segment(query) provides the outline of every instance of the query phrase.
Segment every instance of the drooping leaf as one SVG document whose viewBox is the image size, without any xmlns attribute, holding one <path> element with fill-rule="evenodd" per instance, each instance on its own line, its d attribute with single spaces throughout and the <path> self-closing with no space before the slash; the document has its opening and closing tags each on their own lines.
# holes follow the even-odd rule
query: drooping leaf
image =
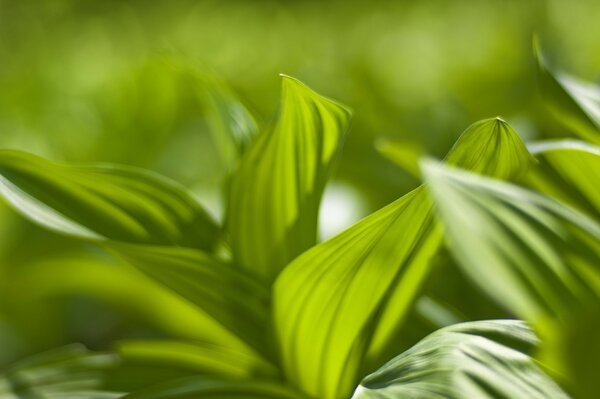
<svg viewBox="0 0 600 399">
<path fill-rule="evenodd" d="M 278 370 L 271 364 L 257 357 L 249 355 L 248 353 L 224 346 L 198 341 L 170 340 L 133 340 L 118 342 L 116 350 L 124 364 L 130 367 L 136 365 L 147 367 L 158 367 L 188 370 L 196 374 L 212 375 L 238 379 L 258 376 L 267 377 L 277 377 Z"/>
<path fill-rule="evenodd" d="M 532 168 L 525 178 L 525 183 L 531 187 L 579 209 L 600 220 L 600 191 L 597 186 L 600 179 L 600 148 L 583 142 L 571 140 L 563 140 L 535 143 L 528 146 L 530 152 L 536 156 L 540 161 L 536 168 Z"/>
<path fill-rule="evenodd" d="M 569 397 L 553 380 L 544 373 L 528 353 L 538 342 L 536 337 L 526 325 L 520 321 L 497 320 L 463 323 L 441 329 L 426 337 L 412 348 L 398 356 L 364 379 L 354 393 L 351 399 L 460 399 L 467 398 L 490 399 L 565 399 Z"/>
<path fill-rule="evenodd" d="M 0 194 L 19 212 L 34 222 L 57 232 L 94 240 L 110 239 L 127 242 L 190 246 L 210 250 L 218 239 L 218 228 L 199 204 L 186 190 L 174 182 L 150 172 L 130 167 L 109 165 L 85 166 L 69 166 L 55 163 L 24 152 L 1 150 L 0 155 Z"/>
<path fill-rule="evenodd" d="M 284 369 L 289 380 L 313 396 L 326 399 L 335 399 L 348 395 L 356 383 L 358 369 L 366 357 L 369 362 L 380 357 L 404 320 L 429 271 L 431 258 L 436 252 L 441 241 L 441 235 L 434 221 L 431 203 L 424 187 L 420 187 L 393 203 L 369 216 L 335 237 L 308 250 L 293 261 L 277 279 L 274 290 L 274 314 Z M 495 118 L 476 123 L 467 129 L 447 158 L 449 162 L 498 177 L 511 178 L 521 174 L 528 167 L 531 157 L 513 130 L 502 120 Z M 489 156 L 472 156 L 471 151 Z"/>
<path fill-rule="evenodd" d="M 227 210 L 227 230 L 236 263 L 269 280 L 273 280 L 285 265 L 303 251 L 316 243 L 318 208 L 325 184 L 343 141 L 351 113 L 343 106 L 316 93 L 295 79 L 284 76 L 280 113 L 272 129 L 259 135 L 245 153 L 232 180 L 229 193 L 230 199 Z"/>
<path fill-rule="evenodd" d="M 268 303 L 270 294 L 267 286 L 253 276 L 240 269 L 219 261 L 203 252 L 194 249 L 174 247 L 158 247 L 128 244 L 106 243 L 107 248 L 118 256 L 158 282 L 172 290 L 196 305 L 227 329 L 255 349 L 266 350 L 266 341 L 267 323 L 269 319 L 269 310 Z"/>
<path fill-rule="evenodd" d="M 126 396 L 125 399 L 194 399 L 198 398 L 217 399 L 308 399 L 289 388 L 276 381 L 260 380 L 243 380 L 239 381 L 222 379 L 212 379 L 205 377 L 192 377 L 190 378 L 182 379 L 144 389 Z"/>
<path fill-rule="evenodd" d="M 73 345 L 45 353 L 43 353 L 16 363 L 0 375 L 0 399 L 26 398 L 47 399 L 111 399 L 123 397 L 124 393 L 106 390 L 104 386 L 109 372 L 118 365 L 118 358 L 112 354 L 92 353 L 80 345 Z"/>
<path fill-rule="evenodd" d="M 591 83 L 582 81 L 569 75 L 551 68 L 545 59 L 537 40 L 534 40 L 534 54 L 537 60 L 539 79 L 544 100 L 552 112 L 557 116 L 557 120 L 568 128 L 574 133 L 587 140 L 596 144 L 600 144 L 600 87 Z"/>
<path fill-rule="evenodd" d="M 592 333 L 600 323 L 593 320 L 600 320 L 600 226 L 591 219 L 548 198 L 512 185 L 487 179 L 462 171 L 445 168 L 435 163 L 428 162 L 424 164 L 424 173 L 446 231 L 448 244 L 462 268 L 483 290 L 508 309 L 533 324 L 549 347 L 560 346 L 544 355 L 554 370 L 566 377 L 571 386 L 583 397 L 591 397 L 600 385 L 591 370 L 597 370 L 600 353 L 600 340 Z M 577 362 L 570 355 L 573 343 L 586 341 L 587 352 L 581 350 Z"/>
</svg>

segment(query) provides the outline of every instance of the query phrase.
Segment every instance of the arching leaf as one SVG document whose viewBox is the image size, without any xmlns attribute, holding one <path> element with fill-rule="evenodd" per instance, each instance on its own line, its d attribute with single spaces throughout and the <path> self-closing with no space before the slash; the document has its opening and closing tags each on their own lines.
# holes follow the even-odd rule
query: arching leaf
<svg viewBox="0 0 600 399">
<path fill-rule="evenodd" d="M 600 322 L 600 226 L 591 219 L 548 198 L 512 185 L 484 178 L 464 171 L 448 169 L 436 163 L 426 162 L 422 168 L 446 231 L 448 244 L 462 268 L 483 290 L 508 309 L 531 323 L 538 330 L 546 345 L 543 356 L 581 397 L 594 397 L 600 386 L 593 370 L 597 370 L 600 353 L 600 341 L 595 332 Z M 577 344 L 585 341 L 585 349 Z"/>
<path fill-rule="evenodd" d="M 55 163 L 24 152 L 1 150 L 0 155 L 0 194 L 19 212 L 37 224 L 61 233 L 94 240 L 108 239 L 127 242 L 187 246 L 205 249 L 212 249 L 218 237 L 218 228 L 196 200 L 183 188 L 174 182 L 150 172 L 130 167 L 109 165 L 85 166 L 69 166 Z"/>
<path fill-rule="evenodd" d="M 490 399 L 565 399 L 569 397 L 556 383 L 541 370 L 536 361 L 529 357 L 528 352 L 538 343 L 536 337 L 522 322 L 506 320 L 463 323 L 444 328 L 433 333 L 405 352 L 398 356 L 364 379 L 354 393 L 351 399 L 460 399 L 467 398 Z"/>
<path fill-rule="evenodd" d="M 277 279 L 274 290 L 274 315 L 284 367 L 287 376 L 294 384 L 313 396 L 325 399 L 335 399 L 348 395 L 357 382 L 357 373 L 364 360 L 372 361 L 380 357 L 404 320 L 429 271 L 430 259 L 436 252 L 441 241 L 441 234 L 434 221 L 432 207 L 426 189 L 422 186 L 362 220 L 337 236 L 308 250 L 293 261 Z M 514 131 L 501 119 L 494 118 L 473 124 L 463 134 L 447 158 L 449 163 L 460 165 L 498 177 L 511 178 L 521 174 L 529 165 L 531 157 Z M 479 155 L 473 156 L 471 150 Z"/>
<path fill-rule="evenodd" d="M 259 135 L 245 153 L 236 172 L 232 177 L 227 215 L 227 230 L 236 263 L 268 280 L 273 280 L 285 265 L 303 251 L 316 243 L 318 208 L 325 184 L 340 149 L 349 123 L 350 113 L 345 107 L 316 93 L 297 80 L 284 75 L 280 113 L 272 129 Z"/>
<path fill-rule="evenodd" d="M 524 181 L 526 185 L 575 207 L 600 220 L 600 191 L 597 186 L 600 179 L 600 148 L 583 142 L 571 140 L 561 140 L 535 143 L 528 146 L 529 150 L 539 159 L 540 163 L 527 174 Z"/>
</svg>

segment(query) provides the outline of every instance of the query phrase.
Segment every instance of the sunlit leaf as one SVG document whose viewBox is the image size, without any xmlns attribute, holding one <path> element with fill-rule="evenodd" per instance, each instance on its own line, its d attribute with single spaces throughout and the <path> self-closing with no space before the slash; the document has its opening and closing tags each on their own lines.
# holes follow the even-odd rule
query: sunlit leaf
<svg viewBox="0 0 600 399">
<path fill-rule="evenodd" d="M 490 399 L 559 399 L 568 397 L 555 382 L 542 371 L 534 360 L 528 356 L 528 352 L 538 343 L 536 337 L 522 322 L 505 320 L 471 322 L 454 325 L 437 331 L 425 338 L 413 347 L 395 358 L 374 373 L 364 378 L 351 399 L 460 399 L 467 398 Z"/>
<path fill-rule="evenodd" d="M 540 161 L 536 168 L 532 168 L 525 179 L 525 183 L 531 187 L 577 208 L 600 220 L 600 191 L 597 186 L 600 181 L 600 148 L 584 142 L 569 140 L 555 141 L 542 142 L 529 145 L 529 149 Z"/>
<path fill-rule="evenodd" d="M 108 165 L 86 166 L 69 166 L 55 163 L 23 152 L 2 150 L 0 154 L 0 194 L 19 212 L 34 222 L 57 232 L 94 240 L 108 239 L 129 242 L 187 246 L 208 249 L 213 247 L 218 236 L 218 228 L 194 198 L 175 182 L 149 172 L 129 167 Z"/>
<path fill-rule="evenodd" d="M 597 379 L 580 370 L 597 370 L 600 341 L 592 333 L 599 324 L 600 286 L 600 226 L 591 219 L 547 198 L 512 185 L 483 178 L 467 172 L 445 168 L 438 164 L 427 161 L 424 165 L 424 173 L 446 231 L 448 244 L 462 268 L 483 290 L 508 309 L 533 324 L 548 345 L 563 345 L 562 354 L 552 361 L 552 367 L 570 380 L 571 386 L 592 394 L 599 387 Z M 583 350 L 575 363 L 569 354 L 571 343 L 586 340 L 587 353 Z"/>
<path fill-rule="evenodd" d="M 583 138 L 596 144 L 600 144 L 600 87 L 591 83 L 582 81 L 576 78 L 554 69 L 549 66 L 536 39 L 534 43 L 534 51 L 537 61 L 540 84 L 544 99 L 551 110 L 557 117 L 558 121 L 563 124 L 573 132 Z"/>
<path fill-rule="evenodd" d="M 227 210 L 227 230 L 236 263 L 269 280 L 275 279 L 281 268 L 300 253 L 315 244 L 316 240 L 319 203 L 329 174 L 341 147 L 350 118 L 350 112 L 343 106 L 316 93 L 295 79 L 284 76 L 280 111 L 277 120 L 271 130 L 261 133 L 246 151 L 232 180 L 229 194 L 230 200 Z"/>
<path fill-rule="evenodd" d="M 358 370 L 366 356 L 369 361 L 380 357 L 404 320 L 430 268 L 430 259 L 436 252 L 441 241 L 441 234 L 434 221 L 432 207 L 425 188 L 420 187 L 363 220 L 337 236 L 305 252 L 291 263 L 276 281 L 274 292 L 274 316 L 286 375 L 293 383 L 313 396 L 326 399 L 342 397 L 349 394 L 356 382 Z M 502 120 L 495 118 L 476 123 L 467 129 L 447 158 L 449 163 L 456 164 L 498 177 L 509 178 L 522 174 L 529 164 L 531 157 L 513 130 Z"/>
</svg>

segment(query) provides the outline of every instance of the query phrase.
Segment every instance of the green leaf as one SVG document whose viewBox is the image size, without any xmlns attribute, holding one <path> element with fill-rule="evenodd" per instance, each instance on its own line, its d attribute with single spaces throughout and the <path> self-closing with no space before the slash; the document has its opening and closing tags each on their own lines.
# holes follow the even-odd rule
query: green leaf
<svg viewBox="0 0 600 399">
<path fill-rule="evenodd" d="M 23 360 L 11 366 L 5 373 L 0 375 L 0 399 L 24 398 L 55 399 L 110 399 L 123 397 L 123 393 L 105 390 L 104 386 L 109 372 L 118 365 L 118 359 L 114 354 L 92 353 L 80 345 L 73 345 L 41 354 Z"/>
<path fill-rule="evenodd" d="M 167 340 L 137 340 L 133 341 L 123 341 L 117 344 L 116 350 L 123 362 L 129 366 L 136 365 L 147 367 L 159 367 L 188 370 L 196 374 L 206 374 L 232 378 L 247 378 L 255 376 L 276 377 L 278 372 L 274 366 L 257 357 L 249 355 L 248 353 L 223 346 L 199 341 Z"/>
<path fill-rule="evenodd" d="M 569 398 L 558 385 L 541 370 L 533 359 L 526 353 L 537 344 L 537 339 L 523 322 L 497 319 L 496 321 L 482 321 L 458 324 L 439 330 L 428 336 L 410 349 L 392 360 L 377 371 L 363 379 L 351 399 L 389 399 L 393 398 L 414 399 L 460 399 L 467 398 L 490 399 L 526 399 Z"/>
<path fill-rule="evenodd" d="M 534 40 L 534 55 L 536 56 L 541 90 L 547 105 L 556 116 L 558 121 L 563 124 L 574 133 L 587 140 L 596 144 L 600 144 L 600 87 L 591 83 L 582 81 L 559 71 L 553 70 L 546 61 L 537 40 Z"/>
<path fill-rule="evenodd" d="M 305 397 L 275 381 L 261 380 L 244 380 L 240 381 L 219 379 L 212 379 L 204 377 L 191 377 L 151 387 L 147 389 L 127 395 L 125 399 L 195 399 L 199 398 L 216 399 L 306 399 Z"/>
<path fill-rule="evenodd" d="M 367 217 L 339 235 L 308 250 L 293 261 L 277 279 L 274 289 L 274 315 L 285 372 L 289 380 L 312 396 L 326 399 L 342 397 L 350 393 L 356 384 L 357 374 L 364 360 L 370 363 L 381 357 L 406 317 L 430 269 L 430 259 L 436 252 L 441 242 L 441 234 L 434 221 L 432 207 L 425 188 L 421 186 L 384 208 Z M 466 130 L 448 156 L 448 162 L 507 179 L 519 175 L 528 167 L 531 157 L 512 129 L 502 120 L 495 118 L 476 123 Z M 474 157 L 471 151 L 484 155 Z"/>
<path fill-rule="evenodd" d="M 297 80 L 283 75 L 281 108 L 278 118 L 272 129 L 259 135 L 245 153 L 236 172 L 232 177 L 229 195 L 230 200 L 227 210 L 227 230 L 236 263 L 268 280 L 273 280 L 287 263 L 316 242 L 318 210 L 325 184 L 340 149 L 349 123 L 350 113 L 345 107 L 314 92 Z"/>
<path fill-rule="evenodd" d="M 583 142 L 571 140 L 561 140 L 536 143 L 529 145 L 529 149 L 541 162 L 526 175 L 524 181 L 526 185 L 579 209 L 600 220 L 600 191 L 597 184 L 600 180 L 600 148 Z"/>
<path fill-rule="evenodd" d="M 420 179 L 419 159 L 422 155 L 424 151 L 418 143 L 407 141 L 404 142 L 387 140 L 383 139 L 384 140 L 378 140 L 375 144 L 376 148 L 381 155 L 393 162 L 414 177 Z"/>
<path fill-rule="evenodd" d="M 106 248 L 147 275 L 180 295 L 199 307 L 228 330 L 255 349 L 259 349 L 264 354 L 267 350 L 266 333 L 268 329 L 270 292 L 267 285 L 240 269 L 221 262 L 203 252 L 188 248 L 166 247 L 158 247 L 128 244 L 107 243 Z"/>
<path fill-rule="evenodd" d="M 19 212 L 37 224 L 58 232 L 92 240 L 114 240 L 127 242 L 190 246 L 205 249 L 213 248 L 218 237 L 218 228 L 194 198 L 183 188 L 174 182 L 150 172 L 130 167 L 109 165 L 83 166 L 69 166 L 55 163 L 21 151 L 0 150 L 0 194 Z"/>
<path fill-rule="evenodd" d="M 484 178 L 463 171 L 447 169 L 437 163 L 427 162 L 423 165 L 424 174 L 444 225 L 449 246 L 465 273 L 488 294 L 511 311 L 533 324 L 549 347 L 562 346 L 561 351 L 548 349 L 545 358 L 558 357 L 549 362 L 556 371 L 570 380 L 571 387 L 579 391 L 597 392 L 600 385 L 591 370 L 597 370 L 600 353 L 600 341 L 597 337 L 597 327 L 600 323 L 600 225 L 585 216 L 550 199 L 512 185 Z M 570 356 L 574 342 L 586 342 L 587 350 L 580 351 L 577 363 Z"/>
</svg>

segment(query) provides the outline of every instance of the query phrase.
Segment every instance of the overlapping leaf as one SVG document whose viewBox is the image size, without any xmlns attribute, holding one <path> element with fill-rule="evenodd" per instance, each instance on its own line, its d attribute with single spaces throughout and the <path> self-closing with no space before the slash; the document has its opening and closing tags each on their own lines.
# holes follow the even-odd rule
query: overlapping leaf
<svg viewBox="0 0 600 399">
<path fill-rule="evenodd" d="M 536 40 L 534 46 L 534 53 L 537 60 L 541 89 L 547 104 L 557 117 L 558 121 L 563 124 L 574 133 L 587 140 L 596 144 L 600 144 L 600 87 L 591 83 L 581 81 L 562 72 L 556 71 L 549 67 Z"/>
<path fill-rule="evenodd" d="M 597 186 L 600 181 L 600 148 L 583 142 L 571 140 L 562 140 L 536 143 L 528 146 L 530 151 L 541 161 L 536 168 L 532 168 L 530 173 L 526 175 L 525 183 L 531 187 L 577 208 L 600 220 L 600 191 Z"/>
<path fill-rule="evenodd" d="M 284 266 L 301 252 L 315 244 L 317 231 L 318 208 L 325 184 L 342 144 L 350 117 L 350 112 L 343 106 L 317 94 L 295 79 L 284 76 L 280 114 L 272 130 L 262 133 L 250 146 L 241 160 L 237 172 L 233 175 L 230 190 L 230 200 L 227 211 L 227 229 L 236 263 L 259 274 L 266 279 L 273 280 Z"/>
<path fill-rule="evenodd" d="M 108 239 L 129 242 L 187 246 L 208 249 L 213 247 L 218 237 L 218 228 L 194 198 L 176 183 L 152 173 L 129 167 L 108 165 L 90 166 L 68 166 L 55 163 L 23 152 L 2 150 L 0 154 L 0 193 L 18 211 L 36 223 L 58 232 L 94 240 Z"/>
<path fill-rule="evenodd" d="M 266 350 L 266 340 L 265 335 L 269 318 L 268 306 L 269 294 L 267 286 L 253 276 L 228 264 L 223 263 L 200 251 L 186 248 L 172 247 L 157 247 L 127 244 L 107 243 L 107 248 L 144 273 L 177 293 L 196 305 L 230 331 L 256 349 Z"/>
<path fill-rule="evenodd" d="M 493 298 L 521 317 L 532 322 L 549 345 L 563 346 L 551 351 L 557 359 L 552 359 L 552 366 L 568 377 L 573 387 L 577 387 L 583 396 L 597 392 L 598 382 L 591 370 L 597 370 L 600 341 L 592 334 L 600 323 L 600 226 L 591 219 L 547 198 L 511 185 L 486 179 L 466 172 L 448 169 L 434 163 L 425 163 L 424 172 L 446 230 L 450 247 L 465 272 Z M 585 341 L 587 349 L 580 352 L 575 363 L 573 343 Z"/>
<path fill-rule="evenodd" d="M 26 359 L 9 368 L 6 372 L 0 375 L 0 399 L 24 398 L 55 399 L 72 399 L 76 398 L 95 399 L 110 399 L 123 397 L 123 393 L 106 390 L 104 386 L 109 372 L 117 366 L 119 358 L 110 354 L 97 354 L 87 351 L 82 345 L 74 345 Z"/>
<path fill-rule="evenodd" d="M 339 235 L 305 252 L 291 263 L 276 281 L 274 295 L 274 314 L 285 373 L 290 380 L 313 396 L 326 399 L 336 399 L 349 394 L 356 382 L 358 368 L 365 357 L 374 358 L 384 352 L 387 344 L 403 320 L 429 270 L 429 260 L 438 248 L 441 238 L 433 219 L 432 207 L 424 187 L 420 187 L 390 205 L 369 216 Z M 495 118 L 476 123 L 465 131 L 456 146 L 448 156 L 448 162 L 503 178 L 515 177 L 526 169 L 531 158 L 516 134 L 504 121 Z"/>
<path fill-rule="evenodd" d="M 534 360 L 528 356 L 528 352 L 538 343 L 533 333 L 520 321 L 498 320 L 465 323 L 455 325 L 439 330 L 425 338 L 413 347 L 389 362 L 377 371 L 364 379 L 354 393 L 352 399 L 460 399 L 467 398 L 490 399 L 565 399 L 569 397 L 555 382 L 542 371 Z"/>
</svg>

